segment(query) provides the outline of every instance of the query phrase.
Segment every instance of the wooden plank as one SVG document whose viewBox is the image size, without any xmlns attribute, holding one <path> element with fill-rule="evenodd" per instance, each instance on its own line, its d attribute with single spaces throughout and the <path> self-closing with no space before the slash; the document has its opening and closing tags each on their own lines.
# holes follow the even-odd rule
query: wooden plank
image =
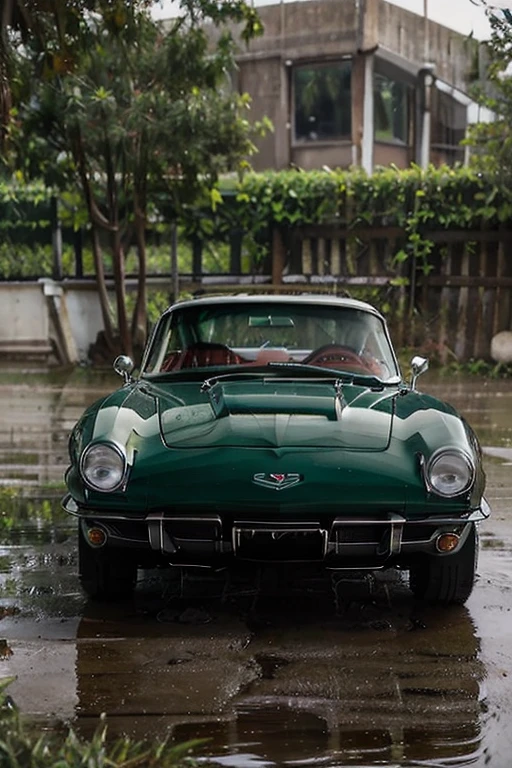
<svg viewBox="0 0 512 768">
<path fill-rule="evenodd" d="M 331 274 L 335 276 L 339 275 L 341 272 L 341 243 L 339 238 L 331 239 Z"/>
<path fill-rule="evenodd" d="M 371 241 L 363 243 L 355 240 L 354 245 L 355 260 L 353 268 L 353 276 L 371 276 L 371 268 L 370 257 L 372 245 L 374 241 Z"/>
<path fill-rule="evenodd" d="M 474 356 L 478 359 L 489 359 L 490 355 L 490 342 L 492 338 L 496 312 L 497 307 L 496 302 L 496 288 L 490 287 L 481 287 L 481 322 L 478 336 L 476 340 Z M 481 255 L 481 277 L 496 277 L 498 257 L 498 249 L 496 244 L 482 244 Z"/>
<path fill-rule="evenodd" d="M 308 238 L 302 241 L 302 270 L 301 270 L 304 275 L 311 275 L 313 272 L 313 266 L 312 255 L 311 240 L 312 239 Z"/>
<path fill-rule="evenodd" d="M 337 275 L 325 275 L 321 276 L 317 275 L 286 275 L 285 283 L 290 281 L 308 283 L 323 283 L 327 284 L 334 283 L 357 286 L 384 286 L 389 284 L 392 278 L 388 275 L 361 276 Z"/>
<path fill-rule="evenodd" d="M 384 267 L 383 260 L 379 258 L 378 241 L 374 239 L 370 241 L 368 248 L 369 275 L 373 277 L 384 271 Z"/>
<path fill-rule="evenodd" d="M 290 242 L 289 269 L 292 272 L 300 272 L 302 269 L 302 240 L 299 236 L 296 230 L 292 230 L 289 234 Z"/>
<path fill-rule="evenodd" d="M 344 226 L 327 224 L 325 225 L 311 225 L 298 228 L 297 232 L 299 237 L 304 239 L 314 237 L 325 236 L 323 237 L 345 239 L 354 236 L 362 240 L 369 240 L 383 238 L 393 238 L 403 237 L 405 233 L 403 229 L 399 227 L 357 227 L 349 228 Z"/>
<path fill-rule="evenodd" d="M 326 241 L 325 236 L 317 239 L 316 244 L 317 242 L 316 255 L 317 256 L 316 263 L 316 274 L 323 276 L 326 272 Z"/>
<path fill-rule="evenodd" d="M 450 309 L 453 303 L 453 292 L 446 280 L 440 283 L 441 287 L 439 306 L 438 323 L 438 332 L 434 337 L 437 335 L 438 343 L 438 351 L 440 359 L 443 364 L 447 363 L 448 359 L 453 353 L 451 346 L 453 342 L 452 335 L 457 326 L 452 323 L 450 317 Z M 446 254 L 442 258 L 440 268 L 442 276 L 449 276 L 452 272 L 452 247 L 446 249 Z"/>
<path fill-rule="evenodd" d="M 428 275 L 418 277 L 418 285 L 423 286 L 473 287 L 494 288 L 502 287 L 507 288 L 512 287 L 512 276 L 490 276 L 468 275 L 456 275 L 452 276 L 436 275 Z"/>
<path fill-rule="evenodd" d="M 479 335 L 482 320 L 481 315 L 482 310 L 481 299 L 481 289 L 479 283 L 472 283 L 466 288 L 461 288 L 461 291 L 467 290 L 466 325 L 465 343 L 460 358 L 464 360 L 476 357 L 476 346 Z M 464 243 L 464 258 L 467 258 L 469 276 L 480 278 L 485 275 L 481 275 L 481 263 L 480 263 L 482 248 L 486 243 L 479 243 L 479 247 L 469 243 Z"/>
<path fill-rule="evenodd" d="M 394 316 L 393 323 L 395 330 L 395 341 L 398 347 L 404 347 L 408 341 L 406 331 L 408 324 L 409 316 L 408 297 L 412 286 L 400 283 L 396 290 L 398 299 L 394 307 Z M 408 277 L 407 272 L 408 266 L 407 262 L 394 263 L 394 258 L 397 251 L 398 250 L 395 239 L 383 241 L 385 247 L 384 258 L 384 262 L 387 268 L 394 271 L 397 278 L 403 279 Z"/>
<path fill-rule="evenodd" d="M 512 266 L 506 257 L 504 244 L 500 243 L 498 247 L 496 275 L 497 273 L 496 309 L 494 318 L 493 335 L 503 330 L 509 330 L 511 326 L 511 300 L 509 288 L 512 286 Z"/>
<path fill-rule="evenodd" d="M 356 237 L 362 240 L 404 238 L 405 232 L 401 227 L 359 227 L 349 228 L 333 224 L 311 225 L 297 229 L 299 236 L 303 238 L 320 236 L 333 238 L 337 237 L 341 238 Z M 424 237 L 436 243 L 468 242 L 512 242 L 512 230 L 494 230 L 443 230 L 425 231 Z"/>
<path fill-rule="evenodd" d="M 455 338 L 454 351 L 457 359 L 460 360 L 464 359 L 468 333 L 467 325 L 468 321 L 468 303 L 469 293 L 468 284 L 459 286 L 458 295 L 458 307 L 455 334 Z M 460 272 L 460 277 L 469 277 L 469 254 L 468 249 L 464 247 Z M 449 281 L 449 285 L 454 286 Z"/>
<path fill-rule="evenodd" d="M 211 294 L 216 295 L 225 293 L 262 294 L 272 293 L 287 294 L 295 294 L 300 295 L 305 293 L 318 294 L 329 294 L 336 295 L 343 292 L 340 288 L 340 284 L 336 283 L 318 283 L 314 284 L 301 282 L 281 284 L 270 283 L 248 284 L 213 284 L 191 283 L 186 286 L 193 293 L 198 291 L 202 297 L 210 293 L 209 288 L 211 288 Z"/>
<path fill-rule="evenodd" d="M 285 250 L 282 232 L 276 227 L 274 227 L 272 233 L 272 281 L 274 284 L 278 284 L 282 282 L 284 266 L 285 266 Z"/>
<path fill-rule="evenodd" d="M 440 230 L 425 233 L 425 237 L 437 243 L 472 242 L 508 242 L 512 241 L 512 230 Z"/>
<path fill-rule="evenodd" d="M 332 242 L 330 238 L 324 238 L 323 243 L 323 269 L 325 275 L 332 276 L 331 257 L 331 252 Z"/>
</svg>

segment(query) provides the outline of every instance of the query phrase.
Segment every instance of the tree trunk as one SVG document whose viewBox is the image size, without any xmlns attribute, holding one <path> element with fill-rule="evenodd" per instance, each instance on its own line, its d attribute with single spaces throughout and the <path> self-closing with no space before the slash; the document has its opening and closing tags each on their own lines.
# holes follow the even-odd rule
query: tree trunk
<svg viewBox="0 0 512 768">
<path fill-rule="evenodd" d="M 12 18 L 12 0 L 3 0 L 0 18 L 0 148 L 4 147 L 7 131 L 7 127 L 10 115 L 11 103 L 11 95 L 8 70 L 8 27 Z"/>
<path fill-rule="evenodd" d="M 134 347 L 134 351 L 138 357 L 143 349 L 145 344 L 147 331 L 147 288 L 146 283 L 147 273 L 146 254 L 145 231 L 145 218 L 135 213 L 135 231 L 138 261 L 138 271 L 137 294 L 136 303 L 132 320 L 132 336 Z"/>
<path fill-rule="evenodd" d="M 96 283 L 100 305 L 104 330 L 105 340 L 109 349 L 113 353 L 117 352 L 114 337 L 115 336 L 110 313 L 110 303 L 106 286 L 102 254 L 97 229 L 93 224 L 91 230 L 91 239 L 96 278 Z"/>
<path fill-rule="evenodd" d="M 117 230 L 112 233 L 111 239 L 111 243 L 117 312 L 118 327 L 121 347 L 121 351 L 128 356 L 133 356 L 133 348 L 132 339 L 127 319 L 126 302 L 125 271 L 125 265 L 124 250 L 122 245 L 120 232 Z"/>
<path fill-rule="evenodd" d="M 105 166 L 107 186 L 107 197 L 109 213 L 109 227 L 111 234 L 110 238 L 114 277 L 118 327 L 121 349 L 123 354 L 133 357 L 133 348 L 132 339 L 127 319 L 125 274 L 125 253 L 122 240 L 119 212 L 118 182 L 114 159 L 114 154 L 109 140 L 107 131 L 105 129 Z"/>
<path fill-rule="evenodd" d="M 115 351 L 115 335 L 110 313 L 110 303 L 106 286 L 103 261 L 99 239 L 97 217 L 99 213 L 93 195 L 87 170 L 81 135 L 78 128 L 74 144 L 74 158 L 77 163 L 82 186 L 91 224 L 91 238 L 97 285 L 106 342 L 109 348 Z"/>
</svg>

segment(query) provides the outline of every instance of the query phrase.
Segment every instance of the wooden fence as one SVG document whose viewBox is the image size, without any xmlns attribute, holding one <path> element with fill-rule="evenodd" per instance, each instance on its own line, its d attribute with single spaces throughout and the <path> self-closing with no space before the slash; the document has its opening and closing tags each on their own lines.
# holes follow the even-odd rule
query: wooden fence
<svg viewBox="0 0 512 768">
<path fill-rule="evenodd" d="M 311 226 L 291 229 L 269 228 L 269 257 L 251 266 L 244 257 L 244 232 L 236 231 L 231 234 L 226 269 L 223 273 L 207 273 L 204 267 L 203 246 L 199 240 L 191 242 L 191 273 L 177 273 L 176 242 L 169 243 L 169 273 L 152 277 L 153 285 L 167 292 L 171 301 L 180 292 L 243 290 L 247 292 L 257 290 L 297 292 L 306 290 L 348 294 L 374 304 L 388 317 L 396 347 L 412 346 L 444 361 L 479 359 L 489 360 L 492 337 L 501 330 L 512 330 L 512 257 L 508 250 L 512 247 L 512 229 L 468 231 L 441 230 L 422 233 L 433 245 L 428 257 L 428 270 L 411 255 L 404 260 L 397 259 L 397 254 L 406 249 L 407 239 L 404 230 L 394 227 L 348 229 L 334 226 Z M 78 248 L 75 275 L 85 281 L 94 277 L 83 278 Z"/>
<path fill-rule="evenodd" d="M 396 345 L 422 347 L 444 361 L 455 360 L 490 359 L 491 338 L 500 331 L 512 329 L 512 258 L 507 250 L 512 246 L 512 231 L 432 231 L 422 236 L 433 243 L 427 268 L 412 257 L 400 262 L 396 257 L 406 244 L 405 232 L 397 228 L 380 228 L 353 230 L 322 227 L 308 227 L 274 238 L 272 275 L 273 283 L 289 285 L 305 284 L 339 292 L 345 290 L 352 296 L 375 303 L 388 316 Z"/>
<path fill-rule="evenodd" d="M 512 230 L 453 231 L 447 230 L 432 231 L 423 234 L 433 245 L 426 264 L 410 256 L 403 260 L 397 259 L 397 253 L 406 250 L 407 239 L 404 230 L 394 227 L 347 229 L 331 226 L 311 226 L 290 230 L 273 229 L 269 260 L 244 273 L 241 269 L 242 238 L 233 240 L 228 274 L 206 274 L 203 269 L 200 244 L 194 251 L 193 273 L 179 276 L 179 290 L 227 292 L 232 290 L 295 292 L 302 291 L 342 293 L 373 303 L 387 316 L 396 346 L 420 349 L 444 362 L 477 359 L 490 360 L 491 338 L 501 330 L 512 330 L 512 258 L 507 251 L 512 245 Z"/>
</svg>

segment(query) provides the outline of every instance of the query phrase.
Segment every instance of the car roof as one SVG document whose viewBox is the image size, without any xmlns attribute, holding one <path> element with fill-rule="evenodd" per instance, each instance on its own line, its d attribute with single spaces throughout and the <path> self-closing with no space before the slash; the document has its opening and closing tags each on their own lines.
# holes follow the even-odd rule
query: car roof
<svg viewBox="0 0 512 768">
<path fill-rule="evenodd" d="M 298 294 L 294 295 L 284 294 L 249 294 L 237 293 L 233 294 L 210 295 L 179 301 L 169 307 L 167 312 L 188 307 L 234 304 L 259 304 L 272 302 L 285 305 L 304 304 L 314 304 L 320 306 L 332 306 L 362 310 L 382 318 L 382 314 L 373 306 L 360 300 L 329 295 L 307 294 Z"/>
</svg>

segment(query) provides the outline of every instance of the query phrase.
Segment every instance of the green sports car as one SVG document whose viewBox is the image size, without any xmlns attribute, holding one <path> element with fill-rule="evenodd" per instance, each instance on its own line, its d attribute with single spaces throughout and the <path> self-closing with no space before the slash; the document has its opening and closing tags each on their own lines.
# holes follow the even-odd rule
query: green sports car
<svg viewBox="0 0 512 768">
<path fill-rule="evenodd" d="M 416 390 L 416 379 L 429 365 L 422 357 L 413 358 L 411 382 L 403 381 L 383 316 L 369 304 L 346 298 L 310 295 L 235 295 L 199 298 L 176 303 L 163 313 L 151 336 L 136 379 L 130 358 L 119 356 L 113 366 L 125 379 L 123 387 L 89 407 L 71 432 L 64 508 L 79 519 L 79 573 L 84 591 L 95 600 L 127 596 L 135 586 L 137 569 L 156 566 L 229 568 L 239 562 L 286 564 L 289 569 L 308 562 L 332 570 L 401 569 L 409 572 L 410 588 L 417 598 L 439 603 L 464 603 L 473 589 L 478 549 L 477 524 L 490 514 L 483 495 L 485 480 L 480 447 L 472 429 L 451 406 Z"/>
</svg>

